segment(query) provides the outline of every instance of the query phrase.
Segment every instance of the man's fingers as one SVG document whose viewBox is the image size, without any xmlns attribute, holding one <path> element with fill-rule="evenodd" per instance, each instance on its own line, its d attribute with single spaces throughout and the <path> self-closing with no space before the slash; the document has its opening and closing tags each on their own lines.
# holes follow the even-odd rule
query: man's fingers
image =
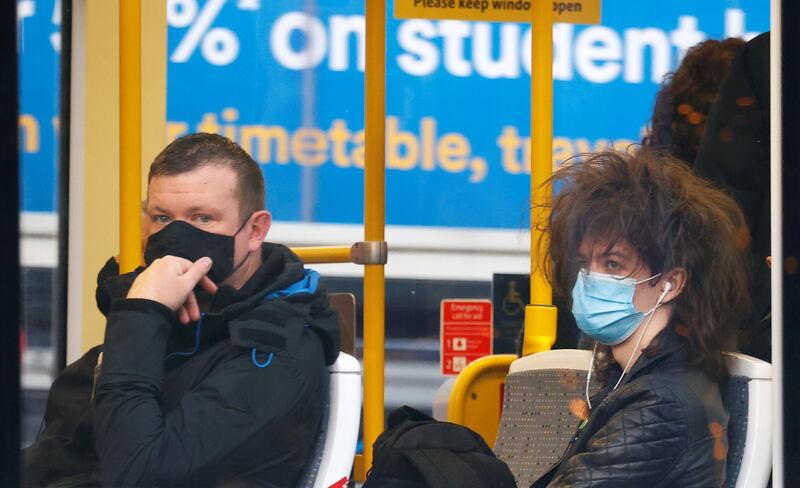
<svg viewBox="0 0 800 488">
<path fill-rule="evenodd" d="M 182 324 L 186 325 L 190 323 L 190 318 L 188 313 L 185 307 L 181 306 L 178 311 L 178 316 L 179 320 Z"/>
<path fill-rule="evenodd" d="M 192 321 L 197 321 L 200 317 L 200 312 L 198 303 L 194 292 L 190 292 L 183 307 L 187 312 L 189 317 Z"/>
<path fill-rule="evenodd" d="M 212 292 L 216 292 L 216 287 L 205 275 L 210 271 L 212 262 L 210 258 L 204 257 L 194 262 L 175 256 L 166 256 L 153 261 L 144 272 L 137 277 L 128 293 L 128 298 L 141 298 L 157 301 L 178 312 L 182 324 L 199 318 L 199 309 L 196 299 L 192 293 L 199 282 L 204 289 Z"/>
<path fill-rule="evenodd" d="M 191 288 L 194 288 L 209 271 L 211 268 L 212 262 L 210 258 L 206 257 L 202 257 L 190 265 L 181 276 L 182 279 L 191 283 Z"/>
<path fill-rule="evenodd" d="M 198 284 L 206 291 L 212 294 L 215 294 L 218 288 L 216 284 L 207 276 L 203 276 L 200 280 Z"/>
</svg>

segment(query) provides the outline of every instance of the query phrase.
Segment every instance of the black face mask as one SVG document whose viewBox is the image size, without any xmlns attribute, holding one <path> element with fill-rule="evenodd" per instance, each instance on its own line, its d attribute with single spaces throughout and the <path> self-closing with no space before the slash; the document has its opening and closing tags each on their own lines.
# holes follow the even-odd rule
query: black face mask
<svg viewBox="0 0 800 488">
<path fill-rule="evenodd" d="M 212 266 L 207 276 L 214 282 L 218 284 L 225 280 L 240 266 L 246 261 L 247 257 L 238 265 L 234 267 L 234 248 L 235 238 L 247 222 L 246 220 L 233 236 L 212 233 L 201 230 L 184 221 L 178 220 L 172 222 L 159 231 L 149 236 L 144 255 L 145 262 L 148 266 L 156 259 L 169 255 L 185 258 L 193 262 L 202 257 L 208 257 L 212 259 Z"/>
</svg>

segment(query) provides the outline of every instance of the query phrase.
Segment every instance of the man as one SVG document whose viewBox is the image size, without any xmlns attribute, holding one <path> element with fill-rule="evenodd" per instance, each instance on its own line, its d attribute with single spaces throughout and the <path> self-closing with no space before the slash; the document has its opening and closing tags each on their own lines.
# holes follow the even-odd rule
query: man
<svg viewBox="0 0 800 488">
<path fill-rule="evenodd" d="M 102 281 L 97 298 L 108 319 L 103 351 L 92 381 L 89 377 L 100 351 L 97 347 L 59 376 L 51 391 L 42 433 L 26 454 L 25 471 L 30 485 L 57 485 L 158 486 L 295 486 L 310 458 L 323 415 L 328 379 L 326 366 L 335 361 L 339 351 L 339 330 L 315 271 L 305 270 L 299 259 L 283 246 L 263 243 L 272 219 L 264 207 L 264 179 L 258 166 L 238 145 L 216 134 L 194 134 L 175 140 L 151 164 L 146 212 L 149 234 L 145 251 L 146 269 Z"/>
</svg>

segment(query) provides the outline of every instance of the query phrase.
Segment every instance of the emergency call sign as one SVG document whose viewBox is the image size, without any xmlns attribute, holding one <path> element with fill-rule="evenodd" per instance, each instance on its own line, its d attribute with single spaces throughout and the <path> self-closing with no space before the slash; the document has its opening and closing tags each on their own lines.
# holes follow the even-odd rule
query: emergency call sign
<svg viewBox="0 0 800 488">
<path fill-rule="evenodd" d="M 472 299 L 447 299 L 441 301 L 440 310 L 440 366 L 442 375 L 456 375 L 475 359 L 492 354 L 493 329 L 492 322 L 492 304 L 490 300 Z"/>
</svg>

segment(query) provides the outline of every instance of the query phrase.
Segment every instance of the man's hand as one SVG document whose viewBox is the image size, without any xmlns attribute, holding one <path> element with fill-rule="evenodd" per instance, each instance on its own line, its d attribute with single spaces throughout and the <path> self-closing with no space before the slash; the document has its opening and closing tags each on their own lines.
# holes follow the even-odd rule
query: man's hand
<svg viewBox="0 0 800 488">
<path fill-rule="evenodd" d="M 180 323 L 187 324 L 200 319 L 200 310 L 193 290 L 198 284 L 210 293 L 216 293 L 217 287 L 206 275 L 211 268 L 212 262 L 210 258 L 202 257 L 193 263 L 186 259 L 173 256 L 165 256 L 154 261 L 136 278 L 128 293 L 126 298 L 140 298 L 156 301 L 178 312 Z"/>
</svg>

